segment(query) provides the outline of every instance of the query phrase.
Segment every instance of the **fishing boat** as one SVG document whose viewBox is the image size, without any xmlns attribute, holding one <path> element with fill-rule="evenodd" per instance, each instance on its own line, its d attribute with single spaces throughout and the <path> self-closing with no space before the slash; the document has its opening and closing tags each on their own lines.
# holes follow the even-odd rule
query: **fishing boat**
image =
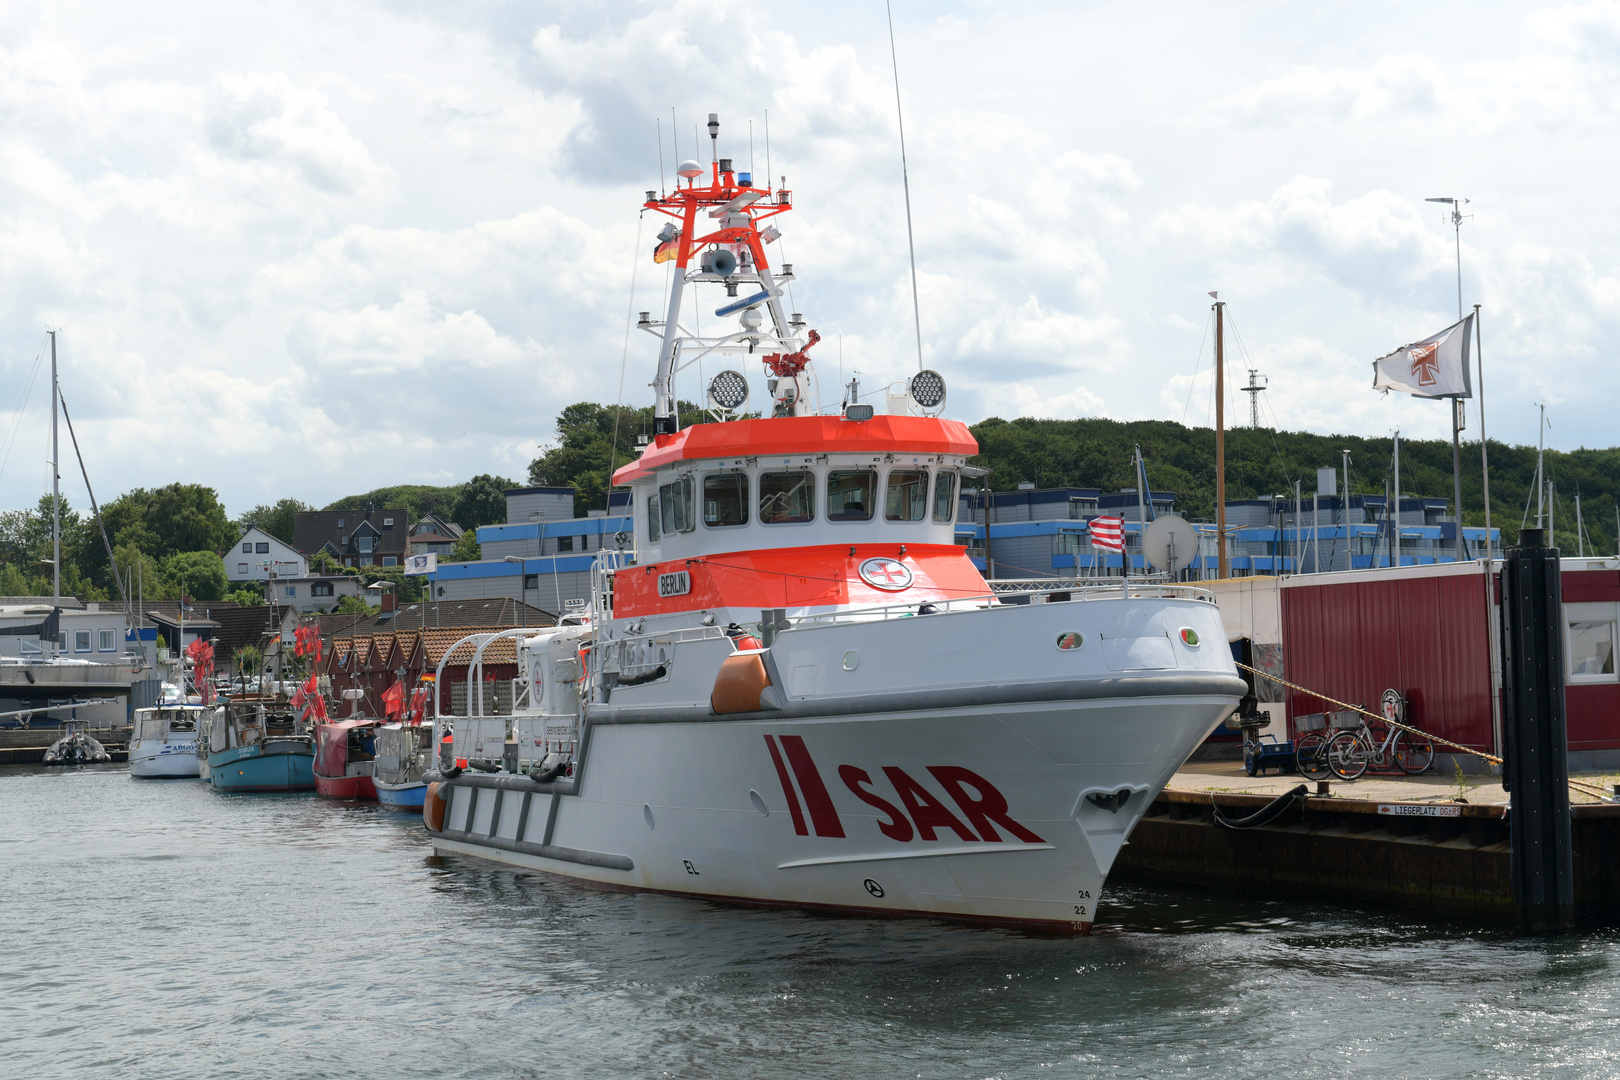
<svg viewBox="0 0 1620 1080">
<path fill-rule="evenodd" d="M 453 650 L 470 673 L 466 714 L 438 716 L 435 737 L 454 733 L 425 794 L 423 818 L 436 852 L 507 863 L 591 886 L 832 911 L 933 917 L 1061 932 L 1089 932 L 1108 871 L 1131 829 L 1169 778 L 1244 694 L 1212 595 L 1194 587 L 1146 580 L 987 582 L 954 537 L 962 482 L 979 447 L 964 423 L 944 418 L 945 379 L 924 369 L 885 394 L 886 416 L 851 391 L 824 410 L 809 353 L 820 335 L 782 305 L 790 267 L 773 268 L 769 253 L 792 193 L 754 180 L 716 152 L 710 167 L 685 160 L 674 192 L 648 195 L 643 210 L 668 217 L 654 259 L 674 262 L 665 318 L 640 320 L 658 339 L 653 437 L 612 479 L 632 492 L 633 549 L 596 555 L 586 612 L 550 630 L 519 629 L 472 634 Z M 675 376 L 700 357 L 716 368 L 728 355 L 765 364 L 763 371 L 722 370 L 708 383 L 705 421 L 678 428 Z M 482 663 L 506 648 L 515 650 L 521 694 L 508 716 L 484 713 Z M 686 288 L 721 291 L 706 337 L 688 332 L 680 316 Z M 756 419 L 746 413 L 751 389 L 762 382 L 766 398 Z"/>
<path fill-rule="evenodd" d="M 130 774 L 137 779 L 178 778 L 195 779 L 199 778 L 198 761 L 198 737 L 204 716 L 219 709 L 198 704 L 161 704 L 157 706 L 134 710 L 129 752 Z"/>
<path fill-rule="evenodd" d="M 244 696 L 230 700 L 211 725 L 207 763 L 209 781 L 214 790 L 240 792 L 278 792 L 312 790 L 315 784 L 313 772 L 313 739 L 284 698 Z"/>
<path fill-rule="evenodd" d="M 376 757 L 373 781 L 379 803 L 394 809 L 421 811 L 427 786 L 424 777 L 432 767 L 432 726 L 418 723 L 390 723 L 378 728 L 376 734 Z"/>
<path fill-rule="evenodd" d="M 376 756 L 376 737 L 381 721 L 367 718 L 346 718 L 315 724 L 315 756 L 313 772 L 315 790 L 321 796 L 340 799 L 376 800 L 379 796 L 373 780 Z"/>
</svg>

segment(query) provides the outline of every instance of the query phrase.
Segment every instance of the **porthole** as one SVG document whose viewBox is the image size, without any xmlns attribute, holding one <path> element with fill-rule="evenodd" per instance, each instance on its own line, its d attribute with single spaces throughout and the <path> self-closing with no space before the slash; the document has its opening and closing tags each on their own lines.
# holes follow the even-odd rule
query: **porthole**
<svg viewBox="0 0 1620 1080">
<path fill-rule="evenodd" d="M 858 668 L 860 659 L 857 651 L 853 650 L 849 650 L 844 653 L 842 664 L 844 670 L 852 672 Z"/>
<path fill-rule="evenodd" d="M 1191 628 L 1182 628 L 1180 631 L 1181 640 L 1189 647 L 1198 647 L 1200 643 L 1199 635 Z"/>
<path fill-rule="evenodd" d="M 1078 650 L 1083 644 L 1083 635 L 1078 632 L 1064 632 L 1056 638 L 1056 647 L 1062 651 Z"/>
</svg>

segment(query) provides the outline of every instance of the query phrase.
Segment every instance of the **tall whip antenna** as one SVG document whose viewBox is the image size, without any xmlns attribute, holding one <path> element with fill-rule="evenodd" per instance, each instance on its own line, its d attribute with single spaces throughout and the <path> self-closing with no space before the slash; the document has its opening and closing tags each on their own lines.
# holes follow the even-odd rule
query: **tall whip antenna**
<svg viewBox="0 0 1620 1080">
<path fill-rule="evenodd" d="M 891 4 L 886 0 L 886 8 L 891 46 L 891 61 L 894 73 L 901 154 L 911 275 L 914 305 L 914 314 L 919 370 L 924 369 L 923 359 L 915 253 L 909 190 L 909 182 L 904 141 L 903 120 Z"/>
</svg>

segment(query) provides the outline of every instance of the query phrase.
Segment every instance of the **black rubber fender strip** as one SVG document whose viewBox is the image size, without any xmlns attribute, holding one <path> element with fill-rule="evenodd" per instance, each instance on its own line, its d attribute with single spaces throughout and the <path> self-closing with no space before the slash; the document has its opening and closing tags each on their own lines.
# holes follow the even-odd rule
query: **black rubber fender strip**
<svg viewBox="0 0 1620 1080">
<path fill-rule="evenodd" d="M 1244 817 L 1233 819 L 1227 818 L 1211 798 L 1214 806 L 1213 819 L 1216 824 L 1229 829 L 1245 829 L 1259 827 L 1268 824 L 1277 818 L 1297 801 L 1303 800 L 1309 793 L 1308 785 L 1301 784 L 1279 796 L 1255 812 Z"/>
</svg>

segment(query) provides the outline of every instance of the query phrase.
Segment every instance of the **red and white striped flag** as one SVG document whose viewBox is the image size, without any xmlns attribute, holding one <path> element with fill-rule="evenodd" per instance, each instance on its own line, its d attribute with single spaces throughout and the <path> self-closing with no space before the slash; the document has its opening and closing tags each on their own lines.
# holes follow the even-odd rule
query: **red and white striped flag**
<svg viewBox="0 0 1620 1080">
<path fill-rule="evenodd" d="M 1099 517 L 1091 520 L 1088 527 L 1093 547 L 1109 550 L 1123 554 L 1124 548 L 1123 528 L 1124 520 L 1120 517 Z"/>
</svg>

